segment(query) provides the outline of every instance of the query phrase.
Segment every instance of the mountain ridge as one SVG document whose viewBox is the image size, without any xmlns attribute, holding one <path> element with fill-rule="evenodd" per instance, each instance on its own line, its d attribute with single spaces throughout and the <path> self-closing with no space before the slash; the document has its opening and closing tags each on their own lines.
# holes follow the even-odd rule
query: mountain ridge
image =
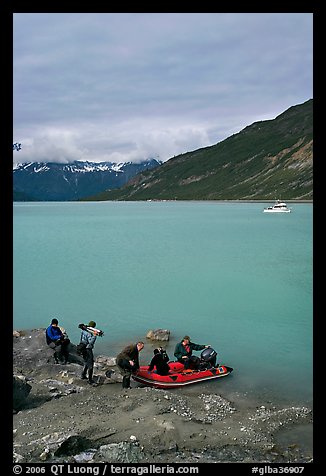
<svg viewBox="0 0 326 476">
<path fill-rule="evenodd" d="M 60 201 L 78 200 L 88 195 L 98 193 L 109 188 L 112 189 L 120 187 L 126 183 L 135 175 L 141 171 L 159 166 L 162 162 L 156 159 L 147 159 L 138 163 L 126 162 L 122 163 L 79 161 L 74 161 L 69 163 L 43 162 L 31 162 L 16 164 L 13 167 L 13 175 L 14 201 L 34 200 L 47 201 L 55 200 Z"/>
<path fill-rule="evenodd" d="M 92 197 L 87 197 L 87 200 L 271 200 L 280 197 L 284 199 L 309 200 L 313 199 L 313 98 L 303 103 L 293 106 L 272 119 L 255 122 L 217 144 L 205 147 L 173 157 L 156 169 L 140 173 L 118 190 L 104 192 Z"/>
</svg>

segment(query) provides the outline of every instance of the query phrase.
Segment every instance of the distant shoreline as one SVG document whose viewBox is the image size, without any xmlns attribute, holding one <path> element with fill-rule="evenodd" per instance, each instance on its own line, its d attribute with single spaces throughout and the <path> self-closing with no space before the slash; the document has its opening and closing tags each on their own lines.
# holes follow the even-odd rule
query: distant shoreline
<svg viewBox="0 0 326 476">
<path fill-rule="evenodd" d="M 273 203 L 277 200 L 265 199 L 261 199 L 257 200 L 251 199 L 232 199 L 210 200 L 182 200 L 160 199 L 134 200 L 86 200 L 82 199 L 80 200 L 62 200 L 58 201 L 54 200 L 35 201 L 13 200 L 13 203 L 80 203 L 91 202 L 95 203 L 102 202 L 145 202 L 169 202 L 202 203 L 266 203 Z M 292 203 L 313 203 L 313 199 L 284 199 L 285 202 Z"/>
<path fill-rule="evenodd" d="M 215 203 L 213 202 L 240 203 L 273 203 L 277 200 L 269 199 L 262 200 L 240 199 L 225 199 L 221 200 L 151 200 L 154 201 L 167 201 L 188 202 L 208 202 Z M 288 199 L 283 200 L 288 203 L 313 203 L 313 200 L 307 199 L 308 200 Z"/>
<path fill-rule="evenodd" d="M 268 202 L 273 203 L 277 200 L 272 200 L 268 199 L 264 200 L 244 200 L 240 199 L 238 200 L 215 200 L 213 201 L 231 202 L 235 203 L 240 202 L 247 203 L 263 203 Z M 283 201 L 290 203 L 313 203 L 313 200 L 309 199 L 297 200 L 299 199 L 286 199 Z"/>
</svg>

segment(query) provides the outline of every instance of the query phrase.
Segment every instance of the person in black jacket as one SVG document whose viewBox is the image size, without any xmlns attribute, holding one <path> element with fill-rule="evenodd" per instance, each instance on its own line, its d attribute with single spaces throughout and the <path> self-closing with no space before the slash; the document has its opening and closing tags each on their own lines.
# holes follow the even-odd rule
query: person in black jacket
<svg viewBox="0 0 326 476">
<path fill-rule="evenodd" d="M 123 377 L 122 388 L 126 389 L 130 388 L 130 382 L 131 374 L 136 372 L 139 368 L 139 353 L 144 347 L 144 343 L 140 341 L 135 344 L 131 344 L 126 347 L 117 355 L 116 359 L 116 363 L 119 370 Z"/>
<path fill-rule="evenodd" d="M 154 355 L 149 366 L 148 370 L 151 371 L 156 367 L 157 374 L 164 376 L 164 375 L 168 375 L 170 369 L 168 364 L 169 358 L 166 352 L 161 348 L 157 348 L 159 349 L 154 349 Z"/>
</svg>

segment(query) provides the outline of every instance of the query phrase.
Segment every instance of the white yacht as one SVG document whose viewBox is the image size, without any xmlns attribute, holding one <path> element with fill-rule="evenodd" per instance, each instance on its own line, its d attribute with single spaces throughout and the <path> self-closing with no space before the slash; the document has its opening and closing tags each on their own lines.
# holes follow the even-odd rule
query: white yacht
<svg viewBox="0 0 326 476">
<path fill-rule="evenodd" d="M 291 212 L 291 209 L 287 207 L 287 204 L 279 200 L 277 200 L 273 206 L 268 207 L 263 210 L 264 212 L 275 213 L 287 213 Z"/>
</svg>

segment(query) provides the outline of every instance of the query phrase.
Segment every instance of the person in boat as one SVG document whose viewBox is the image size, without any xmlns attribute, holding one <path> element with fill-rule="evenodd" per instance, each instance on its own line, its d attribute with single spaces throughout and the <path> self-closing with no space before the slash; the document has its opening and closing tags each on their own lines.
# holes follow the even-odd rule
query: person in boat
<svg viewBox="0 0 326 476">
<path fill-rule="evenodd" d="M 139 352 L 144 348 L 144 344 L 141 340 L 135 344 L 131 344 L 127 346 L 117 355 L 116 359 L 116 363 L 119 370 L 123 378 L 122 384 L 122 388 L 127 389 L 131 388 L 130 383 L 131 374 L 136 372 L 140 368 L 139 361 Z"/>
<path fill-rule="evenodd" d="M 97 338 L 97 333 L 91 332 L 84 328 L 82 328 L 80 339 L 80 344 L 82 347 L 81 352 L 84 362 L 84 367 L 82 372 L 81 379 L 86 379 L 88 373 L 88 383 L 94 386 L 95 382 L 93 379 L 94 359 L 93 349 Z M 90 321 L 87 327 L 96 328 L 96 321 Z"/>
<path fill-rule="evenodd" d="M 196 344 L 190 341 L 190 336 L 184 336 L 181 342 L 177 343 L 175 349 L 174 355 L 177 359 L 177 360 L 183 364 L 185 369 L 191 368 L 192 369 L 199 369 L 201 361 L 199 357 L 192 355 L 192 351 L 198 351 L 210 347 L 210 345 L 204 345 Z"/>
<path fill-rule="evenodd" d="M 165 350 L 161 347 L 157 349 L 154 349 L 154 355 L 151 361 L 149 366 L 148 371 L 152 371 L 156 366 L 156 371 L 158 375 L 165 376 L 163 375 L 168 375 L 170 369 L 168 364 L 169 358 Z"/>
<path fill-rule="evenodd" d="M 49 347 L 54 351 L 54 360 L 57 365 L 61 362 L 64 364 L 68 364 L 69 354 L 69 347 L 70 341 L 64 329 L 60 327 L 58 323 L 58 319 L 53 318 L 50 325 L 46 328 L 46 342 Z"/>
</svg>

